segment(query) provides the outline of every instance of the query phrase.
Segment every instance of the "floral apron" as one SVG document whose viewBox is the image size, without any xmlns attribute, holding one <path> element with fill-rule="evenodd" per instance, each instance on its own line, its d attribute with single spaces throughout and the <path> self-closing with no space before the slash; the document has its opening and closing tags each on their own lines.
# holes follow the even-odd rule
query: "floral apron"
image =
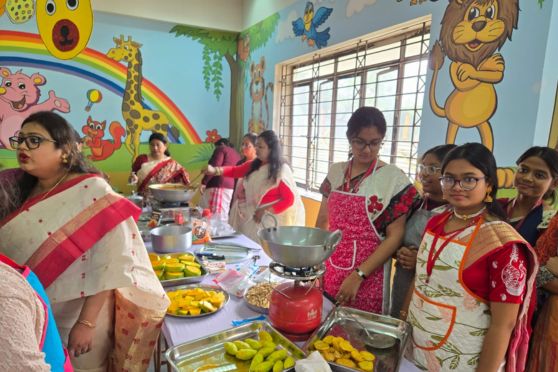
<svg viewBox="0 0 558 372">
<path fill-rule="evenodd" d="M 431 371 L 437 371 L 449 369 L 459 371 L 475 371 L 479 360 L 484 338 L 490 325 L 491 318 L 488 304 L 480 301 L 462 283 L 461 272 L 465 255 L 482 223 L 482 219 L 477 224 L 466 229 L 450 240 L 440 254 L 429 278 L 426 269 L 430 251 L 436 242 L 436 251 L 447 242 L 446 238 L 435 234 L 429 229 L 425 234 L 418 252 L 415 289 L 409 310 L 408 321 L 413 325 L 413 361 L 419 368 Z M 470 234 L 471 238 L 464 244 L 456 240 Z"/>
<path fill-rule="evenodd" d="M 324 288 L 329 294 L 336 296 L 343 281 L 363 262 L 376 250 L 382 240 L 374 227 L 370 222 L 366 209 L 366 197 L 352 193 L 335 190 L 330 195 L 328 199 L 328 206 L 330 218 L 329 224 L 332 231 L 338 229 L 342 231 L 342 239 L 335 251 L 326 263 L 326 274 L 324 278 Z M 383 305 L 384 270 L 382 266 L 368 276 L 361 284 L 355 300 L 349 306 L 366 311 L 380 313 L 387 308 Z"/>
</svg>

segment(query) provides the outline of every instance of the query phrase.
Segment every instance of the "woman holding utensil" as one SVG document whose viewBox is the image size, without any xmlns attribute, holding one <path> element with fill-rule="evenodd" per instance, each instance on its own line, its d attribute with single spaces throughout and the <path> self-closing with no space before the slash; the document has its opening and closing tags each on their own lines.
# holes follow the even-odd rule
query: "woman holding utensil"
<svg viewBox="0 0 558 372">
<path fill-rule="evenodd" d="M 254 241 L 258 241 L 257 233 L 260 228 L 265 213 L 271 213 L 276 217 L 279 226 L 297 225 L 304 226 L 305 222 L 304 208 L 290 168 L 282 159 L 280 143 L 278 138 L 272 130 L 262 132 L 258 137 L 256 149 L 257 159 L 238 166 L 228 167 L 215 167 L 208 165 L 204 172 L 209 175 L 222 175 L 227 177 L 242 178 L 241 183 L 246 195 L 245 201 L 240 201 L 231 211 L 229 222 L 235 230 L 244 234 Z"/>
<path fill-rule="evenodd" d="M 494 200 L 498 185 L 495 158 L 483 144 L 469 143 L 451 150 L 443 160 L 441 182 L 444 198 L 451 208 L 429 220 L 418 253 L 415 279 L 407 319 L 413 327 L 413 344 L 412 357 L 416 366 L 427 370 L 494 371 L 524 371 L 530 334 L 530 323 L 534 302 L 534 285 L 538 264 L 532 248 L 513 227 L 504 222 L 506 217 L 498 202 Z"/>
<path fill-rule="evenodd" d="M 144 197 L 148 194 L 149 189 L 148 186 L 152 184 L 171 183 L 181 183 L 185 185 L 189 185 L 189 175 L 185 168 L 170 157 L 170 153 L 168 149 L 168 141 L 161 133 L 153 133 L 149 138 L 150 153 L 139 155 L 135 160 L 132 166 L 132 172 L 129 180 L 131 184 L 138 184 L 137 192 Z"/>
<path fill-rule="evenodd" d="M 131 369 L 146 370 L 155 345 L 169 301 L 153 270 L 135 221 L 139 217 L 140 209 L 116 193 L 95 169 L 86 164 L 82 153 L 78 151 L 71 126 L 62 116 L 51 112 L 38 112 L 24 120 L 20 131 L 9 140 L 16 152 L 22 173 L 17 182 L 10 184 L 17 196 L 16 203 L 10 214 L 0 221 L 1 252 L 16 262 L 30 267 L 46 289 L 60 334 L 70 353 L 72 364 L 76 370 L 105 371 L 110 365 L 118 370 Z"/>
<path fill-rule="evenodd" d="M 449 151 L 457 146 L 453 144 L 435 146 L 425 152 L 422 157 L 418 175 L 422 188 L 422 196 L 419 208 L 413 211 L 406 223 L 403 245 L 397 250 L 396 254 L 397 262 L 395 266 L 395 273 L 393 277 L 390 312 L 392 317 L 399 317 L 405 299 L 414 277 L 418 247 L 420 243 L 426 224 L 430 217 L 442 211 L 447 203 L 443 198 L 441 187 L 439 179 L 442 162 L 445 156 Z"/>
<path fill-rule="evenodd" d="M 210 176 L 206 175 L 202 180 L 200 190 L 203 195 L 199 206 L 211 210 L 213 216 L 217 216 L 220 220 L 224 221 L 228 220 L 234 185 L 234 179 L 229 177 L 221 176 Z M 239 162 L 240 156 L 227 138 L 220 138 L 215 144 L 215 149 L 208 163 L 210 165 L 214 167 L 223 166 L 234 166 Z"/>
<path fill-rule="evenodd" d="M 398 167 L 382 162 L 379 158 L 379 153 L 386 131 L 386 122 L 381 111 L 373 107 L 361 107 L 354 112 L 348 121 L 346 134 L 350 145 L 350 161 L 332 164 L 320 190 L 323 196 L 316 226 L 323 229 L 342 230 L 342 239 L 335 251 L 326 262 L 326 272 L 324 276 L 324 289 L 341 303 L 363 310 L 379 313 L 387 313 L 389 304 L 391 257 L 400 246 L 404 234 L 406 217 L 418 200 L 417 190 L 412 186 L 408 178 Z"/>
</svg>

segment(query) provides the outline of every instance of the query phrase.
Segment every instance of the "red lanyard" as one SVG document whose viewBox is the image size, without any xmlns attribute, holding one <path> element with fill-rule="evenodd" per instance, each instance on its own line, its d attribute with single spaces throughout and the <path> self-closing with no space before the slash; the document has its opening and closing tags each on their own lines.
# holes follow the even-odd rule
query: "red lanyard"
<svg viewBox="0 0 558 372">
<path fill-rule="evenodd" d="M 518 231 L 529 215 L 532 211 L 541 205 L 542 205 L 543 201 L 539 199 L 526 215 L 514 226 L 515 230 Z M 512 218 L 510 214 L 513 212 L 513 207 L 514 209 L 517 199 L 518 198 L 514 198 L 512 202 L 508 204 L 506 212 L 508 219 Z"/>
<path fill-rule="evenodd" d="M 474 218 L 470 224 L 462 228 L 455 231 L 445 238 L 446 240 L 441 244 L 440 248 L 436 250 L 436 246 L 440 235 L 441 234 L 435 233 L 433 241 L 428 256 L 426 265 L 427 279 L 427 284 L 431 276 L 436 262 L 443 251 L 451 241 L 455 237 L 466 229 L 475 224 L 482 223 L 483 218 L 481 214 L 480 216 Z M 448 216 L 442 220 L 439 224 L 435 226 L 433 230 L 435 230 L 441 225 L 445 224 L 451 215 L 452 214 L 448 214 Z"/>
<path fill-rule="evenodd" d="M 366 178 L 374 172 L 376 166 L 377 160 L 376 158 L 371 164 L 367 170 L 362 176 L 357 183 L 353 188 L 352 192 L 357 193 L 360 185 L 363 181 Z M 352 158 L 347 169 L 345 175 L 345 182 L 343 187 L 343 191 L 346 192 L 350 192 L 350 187 L 352 168 L 353 159 Z"/>
</svg>

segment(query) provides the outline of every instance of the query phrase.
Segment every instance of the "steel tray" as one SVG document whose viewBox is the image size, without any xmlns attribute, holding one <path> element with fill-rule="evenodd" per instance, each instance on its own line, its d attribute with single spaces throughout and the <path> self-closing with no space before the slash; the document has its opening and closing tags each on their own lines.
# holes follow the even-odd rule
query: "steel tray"
<svg viewBox="0 0 558 372">
<path fill-rule="evenodd" d="M 339 307 L 331 310 L 326 319 L 318 329 L 317 329 L 303 346 L 303 351 L 308 354 L 313 351 L 312 344 L 318 339 L 323 339 L 326 335 L 340 336 L 350 341 L 353 346 L 359 350 L 366 350 L 373 353 L 376 357 L 374 364 L 374 372 L 393 372 L 398 371 L 401 360 L 403 358 L 409 339 L 411 332 L 411 326 L 407 323 L 401 320 L 390 317 L 363 311 L 346 307 Z M 362 327 L 364 326 L 372 334 L 378 334 L 395 339 L 395 345 L 388 348 L 374 348 L 364 343 L 368 337 Z M 329 363 L 333 372 L 338 372 L 359 371 L 359 370 L 343 366 L 333 363 Z"/>
<path fill-rule="evenodd" d="M 259 250 L 257 249 L 246 247 L 240 245 L 223 243 L 213 243 L 208 243 L 201 247 L 198 251 L 200 253 L 211 253 L 224 256 L 227 264 L 231 264 L 241 262 L 251 257 L 251 252 Z"/>
<path fill-rule="evenodd" d="M 194 372 L 204 366 L 213 366 L 209 371 L 234 371 L 247 372 L 251 361 L 241 361 L 232 356 L 225 354 L 224 347 L 225 342 L 240 340 L 247 338 L 253 338 L 258 339 L 258 331 L 265 330 L 270 333 L 275 343 L 281 348 L 287 350 L 288 354 L 296 360 L 305 357 L 303 352 L 294 344 L 277 331 L 268 322 L 253 322 L 242 326 L 233 328 L 186 343 L 169 348 L 166 353 L 166 359 L 172 367 L 173 371 L 186 372 Z"/>
<path fill-rule="evenodd" d="M 163 287 L 173 287 L 183 285 L 193 284 L 202 282 L 208 274 L 207 270 L 201 261 L 193 254 L 189 252 L 180 252 L 182 253 L 160 254 L 160 256 L 165 256 L 178 257 L 185 254 L 189 254 L 194 256 L 196 262 L 202 266 L 200 266 L 201 272 L 201 276 L 196 276 L 186 277 L 174 279 L 160 280 Z"/>
</svg>

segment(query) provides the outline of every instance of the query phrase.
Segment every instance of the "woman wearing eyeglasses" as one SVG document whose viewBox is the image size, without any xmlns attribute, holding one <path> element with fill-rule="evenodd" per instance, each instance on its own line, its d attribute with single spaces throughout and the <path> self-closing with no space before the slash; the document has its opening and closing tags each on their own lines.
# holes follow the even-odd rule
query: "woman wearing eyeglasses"
<svg viewBox="0 0 558 372">
<path fill-rule="evenodd" d="M 414 287 L 407 319 L 413 327 L 413 343 L 412 356 L 417 367 L 424 370 L 495 371 L 524 371 L 529 337 L 529 308 L 532 300 L 535 277 L 538 266 L 534 253 L 528 244 L 511 226 L 504 222 L 505 215 L 498 203 L 494 200 L 497 190 L 496 162 L 491 152 L 481 144 L 470 143 L 458 147 L 449 152 L 443 161 L 441 178 L 443 195 L 451 207 L 448 211 L 433 217 L 428 223 L 418 252 Z"/>
<path fill-rule="evenodd" d="M 447 203 L 443 198 L 442 191 L 439 179 L 441 175 L 441 165 L 445 156 L 449 151 L 458 146 L 451 144 L 447 144 L 434 147 L 426 151 L 422 157 L 418 175 L 423 191 L 421 203 L 418 209 L 414 210 L 406 223 L 403 245 L 398 249 L 396 254 L 397 260 L 392 286 L 392 293 L 390 311 L 392 317 L 400 317 L 403 304 L 414 277 L 416 263 L 417 251 L 428 219 L 441 211 L 442 207 Z"/>
<path fill-rule="evenodd" d="M 406 216 L 418 198 L 417 192 L 408 179 L 400 169 L 379 160 L 379 151 L 386 132 L 386 124 L 383 114 L 378 109 L 371 107 L 361 107 L 353 113 L 347 124 L 347 137 L 349 141 L 352 156 L 348 162 L 336 163 L 332 165 L 320 189 L 323 196 L 316 226 L 325 229 L 342 231 L 342 239 L 335 251 L 326 263 L 326 272 L 324 276 L 324 289 L 341 303 L 358 309 L 379 313 L 387 313 L 389 304 L 391 257 L 401 245 L 405 227 Z"/>
<path fill-rule="evenodd" d="M 25 119 L 18 134 L 10 139 L 23 173 L 14 186 L 18 196 L 16 209 L 0 222 L 1 252 L 19 264 L 29 266 L 40 279 L 50 299 L 54 316 L 63 341 L 67 346 L 75 370 L 97 371 L 109 369 L 109 362 L 114 369 L 147 369 L 169 300 L 154 273 L 135 222 L 141 211 L 126 199 L 115 193 L 95 169 L 88 167 L 77 147 L 73 130 L 63 117 L 51 112 L 39 112 Z"/>
</svg>

